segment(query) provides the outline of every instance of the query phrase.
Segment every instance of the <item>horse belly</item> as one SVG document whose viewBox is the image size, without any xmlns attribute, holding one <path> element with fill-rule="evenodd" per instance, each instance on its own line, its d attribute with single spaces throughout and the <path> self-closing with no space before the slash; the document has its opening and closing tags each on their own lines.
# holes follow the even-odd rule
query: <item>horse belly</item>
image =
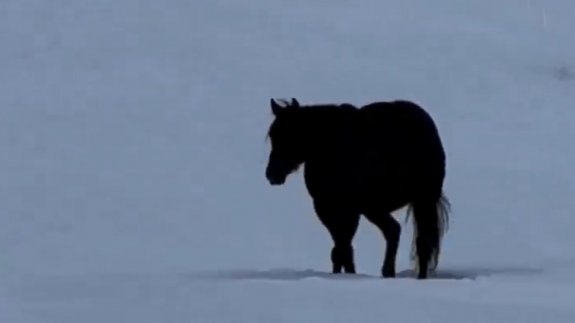
<svg viewBox="0 0 575 323">
<path fill-rule="evenodd" d="M 377 209 L 386 212 L 391 212 L 406 205 L 409 201 L 411 188 L 407 176 L 403 176 L 400 172 L 393 173 L 390 172 L 386 173 L 377 173 L 367 174 L 360 179 L 355 186 L 355 190 L 354 194 L 357 200 L 362 206 L 362 208 Z"/>
<path fill-rule="evenodd" d="M 349 165 L 348 163 L 347 167 L 336 168 L 332 166 L 312 167 L 306 165 L 305 174 L 305 181 L 309 194 L 315 199 L 326 199 L 340 203 L 349 205 L 361 210 L 374 209 L 385 212 L 390 212 L 405 205 L 409 199 L 409 188 L 408 181 L 402 175 L 403 172 L 395 172 L 385 171 L 387 167 L 379 167 L 373 168 L 363 164 Z"/>
</svg>

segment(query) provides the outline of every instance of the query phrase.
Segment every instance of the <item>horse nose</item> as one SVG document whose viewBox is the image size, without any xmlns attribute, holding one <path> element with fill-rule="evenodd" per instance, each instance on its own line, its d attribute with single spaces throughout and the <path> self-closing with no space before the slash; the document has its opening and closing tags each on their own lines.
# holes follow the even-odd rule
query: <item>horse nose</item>
<svg viewBox="0 0 575 323">
<path fill-rule="evenodd" d="M 285 183 L 285 179 L 278 178 L 272 177 L 270 178 L 268 178 L 269 183 L 274 186 L 281 185 Z"/>
<path fill-rule="evenodd" d="M 265 175 L 267 180 L 273 185 L 274 179 L 271 172 L 269 165 L 266 169 L 266 171 Z"/>
<path fill-rule="evenodd" d="M 280 176 L 275 176 L 268 166 L 266 173 L 266 177 L 268 181 L 271 185 L 280 185 L 284 183 L 285 181 L 285 179 Z"/>
</svg>

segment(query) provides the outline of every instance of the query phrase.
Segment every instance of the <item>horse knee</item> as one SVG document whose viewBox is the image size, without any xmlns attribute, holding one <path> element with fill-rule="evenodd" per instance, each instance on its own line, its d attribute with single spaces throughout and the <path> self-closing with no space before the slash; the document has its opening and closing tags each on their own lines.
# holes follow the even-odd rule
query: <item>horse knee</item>
<svg viewBox="0 0 575 323">
<path fill-rule="evenodd" d="M 385 237 L 388 242 L 398 243 L 400 238 L 401 232 L 401 225 L 393 217 L 389 216 L 384 223 L 381 228 Z"/>
</svg>

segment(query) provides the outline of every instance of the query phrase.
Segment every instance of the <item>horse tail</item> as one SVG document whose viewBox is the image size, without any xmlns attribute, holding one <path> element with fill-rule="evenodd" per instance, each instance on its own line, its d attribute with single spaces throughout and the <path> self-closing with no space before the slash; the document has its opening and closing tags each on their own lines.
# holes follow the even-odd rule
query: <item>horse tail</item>
<svg viewBox="0 0 575 323">
<path fill-rule="evenodd" d="M 449 226 L 449 215 L 451 207 L 449 199 L 442 193 L 436 203 L 435 208 L 435 212 L 425 213 L 425 216 L 431 216 L 432 218 L 423 219 L 418 218 L 418 214 L 413 212 L 413 204 L 408 205 L 406 223 L 412 214 L 414 215 L 413 228 L 413 235 L 411 247 L 410 258 L 411 267 L 417 272 L 419 271 L 419 266 L 416 241 L 417 241 L 418 234 L 417 225 L 419 221 L 424 221 L 430 223 L 436 223 L 437 225 L 430 227 L 428 232 L 434 239 L 431 247 L 432 249 L 431 257 L 429 261 L 428 268 L 430 271 L 434 271 L 437 267 L 441 251 L 441 243 L 444 235 L 447 231 Z"/>
</svg>

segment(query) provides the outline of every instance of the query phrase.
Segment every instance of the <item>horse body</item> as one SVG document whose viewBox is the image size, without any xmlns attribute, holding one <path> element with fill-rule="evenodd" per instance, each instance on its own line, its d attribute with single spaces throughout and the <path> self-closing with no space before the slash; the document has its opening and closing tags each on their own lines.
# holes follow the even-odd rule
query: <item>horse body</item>
<svg viewBox="0 0 575 323">
<path fill-rule="evenodd" d="M 401 227 L 390 213 L 407 205 L 413 210 L 415 231 L 412 255 L 418 258 L 419 278 L 426 278 L 429 269 L 435 269 L 439 253 L 441 236 L 446 215 L 445 208 L 447 200 L 443 197 L 442 188 L 445 175 L 445 155 L 438 132 L 430 116 L 418 105 L 407 101 L 377 102 L 358 108 L 349 104 L 335 105 L 318 105 L 301 107 L 294 98 L 289 106 L 281 107 L 272 99 L 272 108 L 276 117 L 270 128 L 272 147 L 266 175 L 272 184 L 282 184 L 288 175 L 303 164 L 305 183 L 318 217 L 330 233 L 334 243 L 331 254 L 334 274 L 340 272 L 355 273 L 352 241 L 358 226 L 360 214 L 364 216 L 381 230 L 387 243 L 382 273 L 384 277 L 395 277 L 395 263 Z"/>
</svg>

